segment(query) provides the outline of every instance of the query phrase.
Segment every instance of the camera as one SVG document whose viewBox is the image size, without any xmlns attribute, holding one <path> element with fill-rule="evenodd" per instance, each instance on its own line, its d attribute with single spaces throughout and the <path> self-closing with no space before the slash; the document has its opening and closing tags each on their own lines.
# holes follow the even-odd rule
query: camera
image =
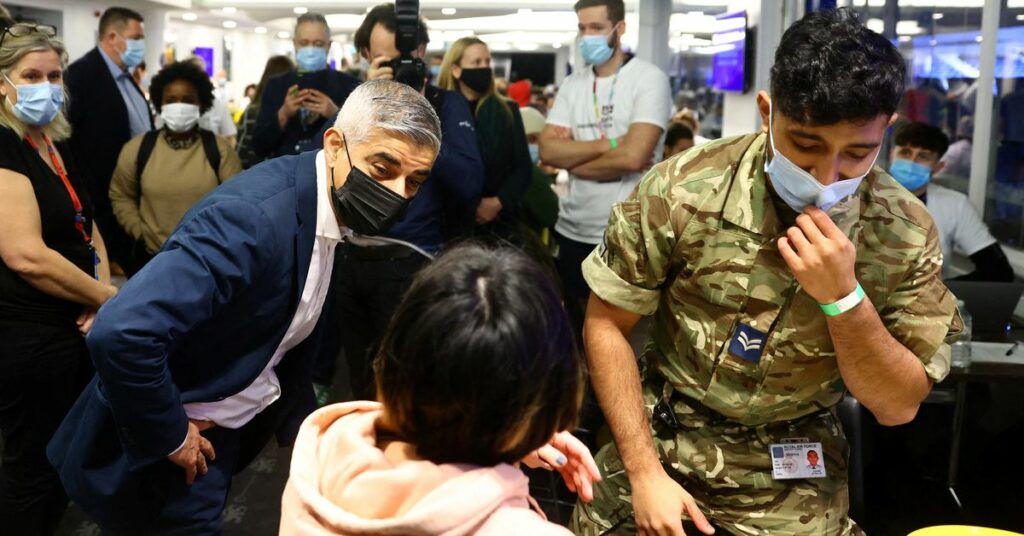
<svg viewBox="0 0 1024 536">
<path fill-rule="evenodd" d="M 423 29 L 420 28 L 419 17 L 419 0 L 396 0 L 394 5 L 397 20 L 396 47 L 401 55 L 387 63 L 392 68 L 394 80 L 408 85 L 418 91 L 422 90 L 426 81 L 427 71 L 425 64 L 421 59 L 413 57 L 412 52 L 418 48 L 418 38 Z"/>
</svg>

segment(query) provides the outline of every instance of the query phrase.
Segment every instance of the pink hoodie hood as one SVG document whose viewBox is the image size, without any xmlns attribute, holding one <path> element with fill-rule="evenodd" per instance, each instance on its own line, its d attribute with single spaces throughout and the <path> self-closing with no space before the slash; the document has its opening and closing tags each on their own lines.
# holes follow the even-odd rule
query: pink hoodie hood
<svg viewBox="0 0 1024 536">
<path fill-rule="evenodd" d="M 489 467 L 454 464 L 435 464 L 429 461 L 411 460 L 403 454 L 412 449 L 408 444 L 392 443 L 384 451 L 377 447 L 375 423 L 381 414 L 381 405 L 375 402 L 352 402 L 324 407 L 310 415 L 302 424 L 293 450 L 290 477 L 283 496 L 280 535 L 374 534 L 403 535 L 423 535 L 516 534 L 529 532 L 537 536 L 571 534 L 565 529 L 545 521 L 542 515 L 530 509 L 528 479 L 519 469 L 507 464 Z"/>
</svg>

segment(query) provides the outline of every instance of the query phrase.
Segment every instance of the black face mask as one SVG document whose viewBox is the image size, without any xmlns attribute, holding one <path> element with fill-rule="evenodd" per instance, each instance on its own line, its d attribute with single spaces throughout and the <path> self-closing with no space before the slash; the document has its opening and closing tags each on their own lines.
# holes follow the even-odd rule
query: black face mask
<svg viewBox="0 0 1024 536">
<path fill-rule="evenodd" d="M 483 94 L 490 86 L 492 78 L 492 69 L 487 67 L 480 68 L 464 68 L 461 75 L 460 82 L 477 93 Z"/>
<path fill-rule="evenodd" d="M 347 227 L 360 235 L 375 236 L 384 233 L 396 222 L 404 217 L 410 200 L 395 193 L 371 178 L 353 165 L 348 150 L 348 144 L 345 140 L 345 150 L 351 169 L 342 188 L 335 188 L 332 184 L 332 194 L 335 208 Z"/>
</svg>

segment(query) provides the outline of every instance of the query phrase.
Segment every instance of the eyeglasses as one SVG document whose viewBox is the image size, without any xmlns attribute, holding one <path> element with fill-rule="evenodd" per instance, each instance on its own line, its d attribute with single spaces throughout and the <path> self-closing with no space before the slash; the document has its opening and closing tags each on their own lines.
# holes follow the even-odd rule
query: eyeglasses
<svg viewBox="0 0 1024 536">
<path fill-rule="evenodd" d="M 0 33 L 0 47 L 2 47 L 4 39 L 9 35 L 16 37 L 23 37 L 35 32 L 39 33 L 48 38 L 56 37 L 57 33 L 57 28 L 51 25 L 19 23 L 11 26 L 2 28 L 2 33 Z"/>
</svg>

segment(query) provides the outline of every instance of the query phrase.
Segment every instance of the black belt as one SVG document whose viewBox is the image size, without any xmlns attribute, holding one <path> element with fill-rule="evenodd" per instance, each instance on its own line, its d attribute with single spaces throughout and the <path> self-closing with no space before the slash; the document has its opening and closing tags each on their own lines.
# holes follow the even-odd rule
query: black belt
<svg viewBox="0 0 1024 536">
<path fill-rule="evenodd" d="M 419 252 L 409 247 L 400 245 L 388 245 L 362 246 L 353 244 L 349 242 L 345 242 L 341 244 L 344 253 L 354 259 L 369 261 L 383 261 L 404 259 L 414 256 L 423 257 Z"/>
</svg>

